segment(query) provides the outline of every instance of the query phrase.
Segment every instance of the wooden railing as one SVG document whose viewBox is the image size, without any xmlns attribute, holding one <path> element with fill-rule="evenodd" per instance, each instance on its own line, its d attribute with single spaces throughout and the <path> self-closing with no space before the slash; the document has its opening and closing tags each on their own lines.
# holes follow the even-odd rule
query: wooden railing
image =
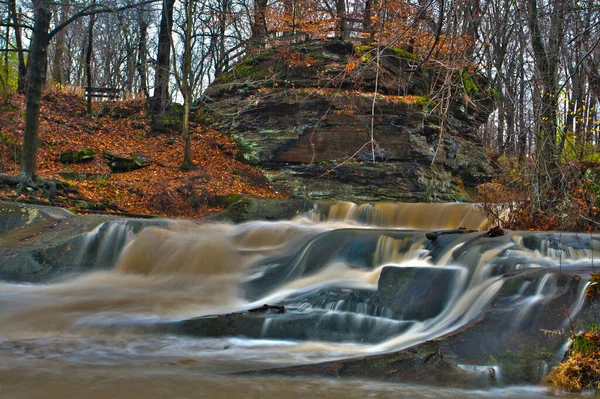
<svg viewBox="0 0 600 399">
<path fill-rule="evenodd" d="M 122 90 L 113 88 L 101 88 L 103 87 L 95 88 L 96 87 L 89 88 L 89 87 L 85 89 L 87 98 L 107 98 L 112 100 L 116 99 L 120 99 L 122 96 Z"/>
</svg>

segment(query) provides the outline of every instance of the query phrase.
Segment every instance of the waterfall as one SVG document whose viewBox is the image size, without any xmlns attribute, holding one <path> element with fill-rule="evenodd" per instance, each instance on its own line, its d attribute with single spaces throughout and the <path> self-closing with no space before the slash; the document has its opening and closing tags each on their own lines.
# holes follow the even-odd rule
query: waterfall
<svg viewBox="0 0 600 399">
<path fill-rule="evenodd" d="M 564 343 L 566 337 L 544 338 L 541 330 L 563 331 L 586 315 L 587 303 L 585 293 L 587 275 L 597 266 L 592 263 L 600 258 L 598 236 L 547 232 L 507 232 L 503 237 L 486 237 L 479 231 L 428 235 L 429 229 L 466 227 L 476 230 L 485 225 L 485 219 L 469 204 L 362 204 L 338 203 L 319 206 L 312 214 L 293 221 L 270 222 L 258 221 L 241 224 L 199 224 L 186 221 L 163 221 L 148 223 L 124 219 L 109 220 L 55 248 L 73 247 L 59 258 L 90 266 L 88 272 L 41 284 L 18 284 L 0 281 L 0 343 L 46 342 L 50 339 L 78 346 L 73 340 L 90 342 L 91 346 L 123 358 L 125 352 L 107 348 L 105 342 L 140 340 L 150 336 L 155 341 L 149 346 L 160 353 L 168 348 L 198 357 L 215 356 L 234 359 L 238 355 L 256 362 L 283 364 L 311 363 L 363 356 L 396 353 L 432 341 L 444 343 L 443 351 L 453 354 L 448 361 L 464 372 L 492 372 L 506 381 L 515 381 L 515 375 L 507 365 L 524 342 L 548 345 L 542 352 L 530 354 L 536 361 L 532 376 L 545 372 Z"/>
</svg>

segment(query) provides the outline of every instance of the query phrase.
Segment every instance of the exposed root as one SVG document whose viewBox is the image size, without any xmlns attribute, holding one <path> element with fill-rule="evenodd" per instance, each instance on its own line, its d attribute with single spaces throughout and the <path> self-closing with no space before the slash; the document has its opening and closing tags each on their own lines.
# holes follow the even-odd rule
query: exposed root
<svg viewBox="0 0 600 399">
<path fill-rule="evenodd" d="M 67 208 L 74 208 L 75 211 L 92 212 L 96 211 L 112 213 L 127 213 L 126 211 L 107 201 L 96 201 L 80 194 L 77 188 L 65 182 L 55 179 L 44 179 L 38 176 L 32 178 L 25 174 L 20 174 L 16 176 L 0 174 L 0 188 L 14 188 L 15 195 L 8 194 L 2 197 L 3 200 L 15 201 L 39 205 L 59 206 Z"/>
</svg>

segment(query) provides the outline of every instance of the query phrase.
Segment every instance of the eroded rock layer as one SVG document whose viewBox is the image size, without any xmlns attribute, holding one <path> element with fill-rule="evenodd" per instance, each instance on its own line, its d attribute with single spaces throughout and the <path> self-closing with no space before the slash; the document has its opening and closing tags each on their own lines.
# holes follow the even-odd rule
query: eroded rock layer
<svg viewBox="0 0 600 399">
<path fill-rule="evenodd" d="M 377 63 L 378 48 L 335 41 L 324 41 L 299 44 L 265 50 L 239 63 L 231 70 L 220 75 L 206 93 L 206 107 L 202 109 L 215 119 L 218 129 L 237 140 L 240 158 L 263 168 L 275 187 L 301 198 L 359 201 L 380 200 L 419 201 L 466 201 L 476 185 L 489 179 L 493 172 L 484 154 L 476 133 L 492 111 L 492 100 L 484 78 L 440 69 L 419 67 L 412 54 L 393 48 L 379 50 L 380 56 Z M 445 87 L 451 100 L 440 104 L 438 92 Z"/>
</svg>

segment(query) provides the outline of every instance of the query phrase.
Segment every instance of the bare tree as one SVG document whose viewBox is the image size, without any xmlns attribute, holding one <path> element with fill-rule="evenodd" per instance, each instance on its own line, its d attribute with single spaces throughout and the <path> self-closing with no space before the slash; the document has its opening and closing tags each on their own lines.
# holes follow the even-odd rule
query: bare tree
<svg viewBox="0 0 600 399">
<path fill-rule="evenodd" d="M 539 117 L 537 121 L 537 136 L 536 141 L 538 158 L 542 173 L 548 178 L 552 179 L 553 171 L 557 166 L 557 144 L 559 81 L 560 49 L 564 35 L 566 1 L 562 0 L 553 0 L 546 4 L 549 12 L 541 12 L 538 7 L 538 0 L 526 0 L 527 23 L 531 40 L 532 51 L 537 75 L 540 83 L 539 106 Z M 544 22 L 542 19 L 545 15 L 549 15 Z"/>
<path fill-rule="evenodd" d="M 29 78 L 26 96 L 25 127 L 23 142 L 23 149 L 19 177 L 23 183 L 27 183 L 35 176 L 36 168 L 36 157 L 38 141 L 39 121 L 41 96 L 47 70 L 47 50 L 51 39 L 59 32 L 73 22 L 80 18 L 101 13 L 120 11 L 136 7 L 141 3 L 125 5 L 116 9 L 104 4 L 94 4 L 83 7 L 51 30 L 51 7 L 53 2 L 46 0 L 33 0 L 34 26 L 29 52 Z M 146 1 L 142 3 L 149 3 L 153 1 Z"/>
<path fill-rule="evenodd" d="M 170 68 L 172 39 L 173 15 L 175 0 L 163 0 L 159 35 L 157 61 L 156 65 L 155 86 L 154 93 L 150 107 L 149 113 L 152 115 L 162 115 L 166 110 L 169 100 L 169 90 Z"/>
</svg>

